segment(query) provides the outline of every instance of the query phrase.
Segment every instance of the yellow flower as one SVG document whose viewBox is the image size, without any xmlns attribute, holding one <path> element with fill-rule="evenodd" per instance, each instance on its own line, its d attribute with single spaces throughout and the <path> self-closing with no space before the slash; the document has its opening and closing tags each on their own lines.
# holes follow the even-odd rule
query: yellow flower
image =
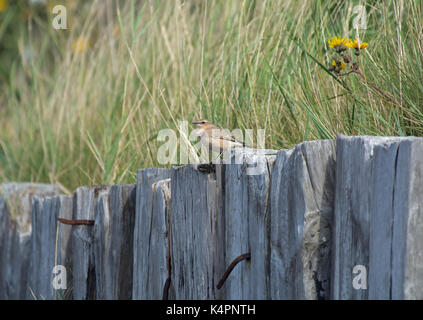
<svg viewBox="0 0 423 320">
<path fill-rule="evenodd" d="M 335 36 L 336 37 L 332 37 L 328 42 L 330 48 L 335 48 L 342 45 L 346 45 L 346 44 L 348 40 L 343 37 L 344 38 L 340 38 Z"/>
<path fill-rule="evenodd" d="M 364 42 L 360 43 L 360 45 L 359 46 L 358 41 L 356 38 L 353 42 L 350 38 L 349 40 L 345 45 L 350 48 L 355 49 L 361 49 L 361 50 L 365 49 L 368 45 L 368 43 Z"/>
<path fill-rule="evenodd" d="M 338 63 L 334 60 L 333 59 L 332 66 L 337 67 L 338 67 L 340 71 L 341 71 L 346 68 L 347 65 L 342 61 L 338 62 Z"/>
<path fill-rule="evenodd" d="M 366 48 L 368 45 L 368 43 L 364 42 L 360 44 L 360 49 L 366 49 Z"/>
<path fill-rule="evenodd" d="M 79 53 L 83 52 L 87 50 L 89 46 L 89 42 L 85 37 L 81 36 L 80 35 L 73 43 L 73 44 L 72 48 L 74 53 Z"/>
<path fill-rule="evenodd" d="M 0 12 L 6 11 L 8 9 L 9 5 L 9 4 L 8 0 L 0 0 Z"/>
</svg>

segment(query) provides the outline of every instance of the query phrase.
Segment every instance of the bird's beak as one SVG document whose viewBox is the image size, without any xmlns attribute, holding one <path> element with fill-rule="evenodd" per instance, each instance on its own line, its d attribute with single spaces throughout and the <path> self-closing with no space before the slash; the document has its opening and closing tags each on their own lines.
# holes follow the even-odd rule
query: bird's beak
<svg viewBox="0 0 423 320">
<path fill-rule="evenodd" d="M 200 121 L 192 121 L 192 124 L 197 125 L 201 123 Z"/>
</svg>

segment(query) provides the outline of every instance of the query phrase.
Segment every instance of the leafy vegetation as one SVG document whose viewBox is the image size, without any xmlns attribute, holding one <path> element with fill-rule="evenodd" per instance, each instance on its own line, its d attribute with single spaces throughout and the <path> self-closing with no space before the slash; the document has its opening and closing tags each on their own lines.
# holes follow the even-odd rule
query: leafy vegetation
<svg viewBox="0 0 423 320">
<path fill-rule="evenodd" d="M 157 150 L 163 143 L 156 140 L 159 130 L 166 128 L 178 130 L 179 121 L 205 118 L 225 128 L 266 129 L 266 148 L 288 148 L 305 140 L 336 138 L 336 134 L 359 135 L 423 135 L 423 1 L 366 1 L 367 29 L 353 30 L 354 7 L 359 1 L 232 0 L 222 1 L 140 1 L 69 1 L 12 1 L 0 14 L 0 181 L 35 181 L 57 183 L 70 193 L 78 185 L 112 183 L 134 183 L 137 168 L 158 166 Z M 359 55 L 360 71 L 367 77 L 365 82 L 358 73 L 340 77 L 331 68 L 333 57 L 328 42 L 334 35 L 364 41 L 369 45 Z M 68 30 L 55 30 L 52 26 L 52 7 L 60 2 L 67 7 Z"/>
</svg>

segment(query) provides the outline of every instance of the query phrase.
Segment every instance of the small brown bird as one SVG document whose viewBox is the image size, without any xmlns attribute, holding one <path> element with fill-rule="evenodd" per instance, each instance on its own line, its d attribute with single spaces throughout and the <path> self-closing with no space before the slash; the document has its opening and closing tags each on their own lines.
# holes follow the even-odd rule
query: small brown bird
<svg viewBox="0 0 423 320">
<path fill-rule="evenodd" d="M 200 120 L 191 122 L 196 126 L 198 131 L 198 135 L 201 137 L 201 141 L 203 145 L 207 147 L 211 151 L 220 153 L 218 159 L 223 152 L 233 148 L 240 147 L 244 147 L 245 143 L 238 140 L 233 136 L 231 135 L 225 130 L 211 123 L 205 119 Z"/>
</svg>

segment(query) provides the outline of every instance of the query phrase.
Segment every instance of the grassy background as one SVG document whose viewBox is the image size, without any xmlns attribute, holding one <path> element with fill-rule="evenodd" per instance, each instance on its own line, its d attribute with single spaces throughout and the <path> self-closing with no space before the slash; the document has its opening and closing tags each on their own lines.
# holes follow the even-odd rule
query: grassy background
<svg viewBox="0 0 423 320">
<path fill-rule="evenodd" d="M 226 128 L 266 129 L 266 148 L 288 148 L 305 140 L 333 138 L 339 133 L 351 135 L 422 135 L 423 131 L 423 1 L 326 1 L 268 0 L 114 1 L 110 0 L 88 1 L 48 1 L 35 5 L 17 0 L 0 13 L 0 181 L 36 181 L 60 184 L 64 190 L 70 192 L 79 185 L 134 182 L 137 168 L 160 166 L 157 161 L 157 150 L 163 143 L 156 140 L 158 132 L 165 128 L 177 129 L 178 121 L 206 118 Z M 356 37 L 352 26 L 354 5 L 365 4 L 367 11 L 367 30 L 360 30 L 360 39 L 370 44 L 360 57 L 360 66 L 367 79 L 389 94 L 398 104 L 392 103 L 353 74 L 338 80 L 326 71 L 332 56 L 326 41 L 334 35 Z M 51 27 L 51 6 L 63 2 L 68 9 L 68 30 L 56 30 Z"/>
</svg>

